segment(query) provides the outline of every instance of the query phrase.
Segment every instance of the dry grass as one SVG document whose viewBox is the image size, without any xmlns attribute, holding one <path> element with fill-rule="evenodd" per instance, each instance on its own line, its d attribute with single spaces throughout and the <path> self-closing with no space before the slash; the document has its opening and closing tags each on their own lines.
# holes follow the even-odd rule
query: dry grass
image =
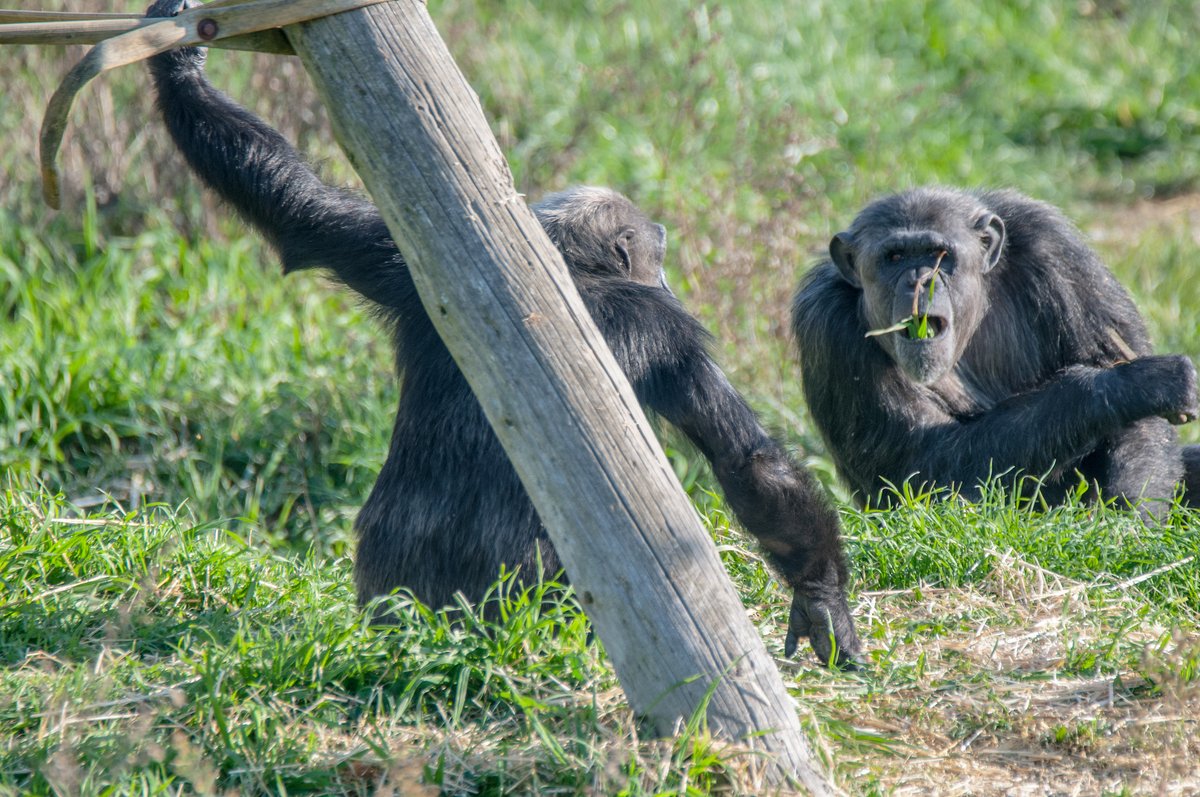
<svg viewBox="0 0 1200 797">
<path fill-rule="evenodd" d="M 1200 246 L 1200 194 L 1185 193 L 1161 199 L 1141 199 L 1130 204 L 1117 207 L 1100 208 L 1098 216 L 1089 226 L 1088 231 L 1094 239 L 1102 243 L 1113 242 L 1120 243 L 1138 239 L 1147 235 L 1170 234 L 1182 228 L 1194 245 Z"/>
<path fill-rule="evenodd" d="M 859 614 L 884 619 L 890 628 L 918 627 L 934 618 L 971 617 L 974 621 L 936 636 L 919 635 L 893 649 L 888 666 L 916 674 L 877 684 L 850 698 L 851 684 L 831 680 L 823 689 L 804 678 L 806 698 L 813 708 L 886 740 L 857 751 L 858 765 L 843 764 L 839 771 L 851 792 L 858 778 L 872 775 L 883 792 L 899 795 L 1064 795 L 1117 793 L 1179 795 L 1200 793 L 1200 683 L 1182 681 L 1171 659 L 1200 652 L 1200 638 L 1186 638 L 1152 621 L 1137 621 L 1145 613 L 1137 599 L 1110 585 L 1072 583 L 1009 555 L 980 588 L 907 590 L 859 595 Z M 1143 647 L 1141 666 L 1103 675 L 1073 671 L 1073 652 L 1113 644 L 1115 632 L 1121 645 Z M 1171 638 L 1165 655 L 1156 652 L 1165 638 Z"/>
<path fill-rule="evenodd" d="M 869 648 L 890 640 L 894 646 L 873 671 L 858 678 L 813 670 L 810 662 L 777 661 L 802 694 L 801 709 L 821 757 L 834 765 L 836 783 L 848 794 L 937 795 L 1059 795 L 1130 794 L 1183 795 L 1200 793 L 1200 682 L 1180 680 L 1174 654 L 1198 655 L 1200 639 L 1175 636 L 1162 654 L 1154 653 L 1171 630 L 1153 621 L 1130 624 L 1144 612 L 1137 598 L 1116 586 L 1074 583 L 1009 555 L 979 588 L 885 591 L 859 594 L 857 611 L 865 628 L 882 619 L 892 631 Z M 642 793 L 687 793 L 689 775 L 680 761 L 719 754 L 712 769 L 699 768 L 707 784 L 700 793 L 765 794 L 777 792 L 759 778 L 755 759 L 730 747 L 716 748 L 708 738 L 668 741 L 644 740 L 612 676 L 601 669 L 589 685 L 542 691 L 537 698 L 543 714 L 579 715 L 593 709 L 597 720 L 583 735 L 542 737 L 518 714 L 470 724 L 382 715 L 350 732 L 307 718 L 298 706 L 292 736 L 311 735 L 319 752 L 308 765 L 334 772 L 345 791 L 418 797 L 440 793 L 471 793 L 480 788 L 480 773 L 489 773 L 488 788 L 512 794 L 615 794 L 637 781 Z M 1116 628 L 1124 645 L 1145 648 L 1139 666 L 1100 675 L 1074 671 L 1072 651 L 1110 644 Z M 202 781 L 215 765 L 191 748 L 173 753 Z M 933 618 L 973 618 L 937 634 L 904 632 L 928 625 Z M 562 783 L 564 771 L 577 771 L 582 781 L 569 788 Z M 428 783 L 431 772 L 439 772 L 441 791 Z M 188 745 L 182 734 L 173 744 Z"/>
</svg>

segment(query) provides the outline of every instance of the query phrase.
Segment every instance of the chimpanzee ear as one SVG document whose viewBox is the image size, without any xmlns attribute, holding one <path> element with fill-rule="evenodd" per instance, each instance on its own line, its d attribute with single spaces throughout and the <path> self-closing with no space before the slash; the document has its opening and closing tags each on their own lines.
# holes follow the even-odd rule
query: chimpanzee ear
<svg viewBox="0 0 1200 797">
<path fill-rule="evenodd" d="M 1002 255 L 1006 235 L 1004 223 L 998 215 L 990 213 L 985 213 L 980 216 L 975 225 L 975 229 L 980 232 L 981 240 L 984 246 L 985 252 L 983 268 L 984 273 L 988 272 L 998 264 Z"/>
<path fill-rule="evenodd" d="M 614 243 L 613 247 L 622 261 L 625 275 L 629 277 L 632 273 L 632 247 L 636 232 L 631 229 L 624 230 Z"/>
<path fill-rule="evenodd" d="M 830 258 L 838 269 L 843 279 L 851 285 L 857 288 L 861 288 L 861 282 L 856 267 L 852 238 L 849 232 L 840 232 L 834 236 L 829 245 Z"/>
</svg>

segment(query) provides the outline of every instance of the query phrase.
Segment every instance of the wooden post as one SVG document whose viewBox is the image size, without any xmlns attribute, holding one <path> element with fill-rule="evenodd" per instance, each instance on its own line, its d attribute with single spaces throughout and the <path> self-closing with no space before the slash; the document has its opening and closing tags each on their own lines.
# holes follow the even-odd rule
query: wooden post
<svg viewBox="0 0 1200 797">
<path fill-rule="evenodd" d="M 516 190 L 507 163 L 485 120 L 479 101 L 458 69 L 420 0 L 398 0 L 286 28 L 328 108 L 340 141 L 380 209 L 407 260 L 426 309 L 472 387 L 548 529 L 580 599 L 605 645 L 632 707 L 665 736 L 702 706 L 706 691 L 718 680 L 707 706 L 708 727 L 720 738 L 737 740 L 765 753 L 772 777 L 794 779 L 816 795 L 833 793 L 802 735 L 794 703 L 724 571 L 713 546 L 671 470 L 627 382 L 581 302 L 561 258 Z"/>
</svg>

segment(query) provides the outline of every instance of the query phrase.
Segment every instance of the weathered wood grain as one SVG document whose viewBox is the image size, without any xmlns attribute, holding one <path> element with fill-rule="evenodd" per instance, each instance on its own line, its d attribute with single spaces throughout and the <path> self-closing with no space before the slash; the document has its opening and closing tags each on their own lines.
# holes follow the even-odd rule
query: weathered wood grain
<svg viewBox="0 0 1200 797">
<path fill-rule="evenodd" d="M 627 382 L 583 306 L 560 257 L 515 189 L 507 163 L 485 120 L 478 99 L 458 69 L 420 1 L 400 0 L 284 29 L 329 108 L 340 141 L 379 206 L 412 269 L 423 303 L 470 383 L 545 522 L 580 597 L 608 651 L 632 706 L 665 735 L 701 707 L 706 690 L 718 679 L 706 711 L 713 732 L 769 754 L 771 773 L 794 778 L 815 794 L 833 793 L 802 736 L 794 704 L 724 571 L 713 546 L 671 470 Z"/>
</svg>

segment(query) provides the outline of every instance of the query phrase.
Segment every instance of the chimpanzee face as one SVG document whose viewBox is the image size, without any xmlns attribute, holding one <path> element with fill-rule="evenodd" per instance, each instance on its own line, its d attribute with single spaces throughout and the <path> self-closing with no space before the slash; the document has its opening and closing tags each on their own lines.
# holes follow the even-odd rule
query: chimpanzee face
<svg viewBox="0 0 1200 797">
<path fill-rule="evenodd" d="M 868 333 L 908 377 L 919 384 L 933 384 L 956 365 L 988 306 L 983 276 L 998 262 L 1004 241 L 1004 228 L 999 216 L 975 207 L 966 215 L 946 213 L 941 205 L 932 217 L 923 207 L 897 209 L 894 197 L 884 212 L 872 204 L 856 219 L 850 231 L 837 234 L 830 243 L 830 256 L 845 280 L 862 291 L 861 310 Z"/>
</svg>

